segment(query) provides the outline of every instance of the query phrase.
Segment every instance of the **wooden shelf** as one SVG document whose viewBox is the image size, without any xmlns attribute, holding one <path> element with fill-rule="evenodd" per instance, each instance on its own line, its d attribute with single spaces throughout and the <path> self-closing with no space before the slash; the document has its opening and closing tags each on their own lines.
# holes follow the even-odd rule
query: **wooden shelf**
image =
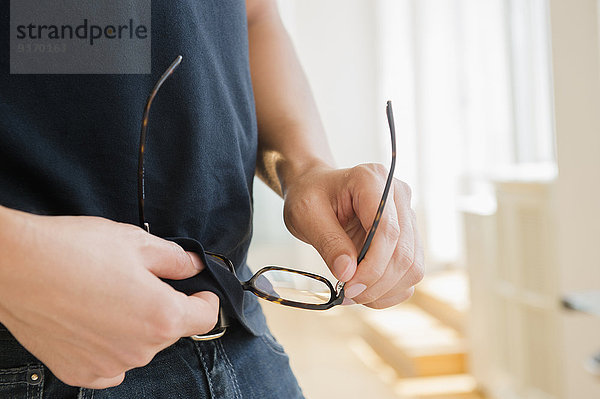
<svg viewBox="0 0 600 399">
<path fill-rule="evenodd" d="M 468 282 L 466 272 L 462 270 L 453 270 L 451 271 L 445 271 L 430 275 L 420 284 L 416 287 L 415 293 L 410 303 L 413 303 L 447 325 L 464 334 L 466 333 L 466 315 L 469 308 L 469 301 Z"/>
<path fill-rule="evenodd" d="M 415 305 L 403 304 L 392 308 L 380 311 L 367 310 L 356 307 L 356 313 L 362 325 L 362 334 L 364 338 L 379 356 L 392 366 L 400 376 L 411 377 L 433 376 L 466 373 L 466 358 L 464 341 L 457 331 L 445 325 Z"/>
</svg>

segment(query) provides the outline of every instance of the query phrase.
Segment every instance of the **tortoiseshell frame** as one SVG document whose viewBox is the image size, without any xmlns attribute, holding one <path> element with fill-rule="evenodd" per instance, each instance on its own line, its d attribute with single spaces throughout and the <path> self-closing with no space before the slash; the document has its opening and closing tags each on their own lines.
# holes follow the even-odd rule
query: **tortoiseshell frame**
<svg viewBox="0 0 600 399">
<path fill-rule="evenodd" d="M 142 228 L 149 232 L 150 232 L 149 224 L 145 220 L 144 208 L 145 194 L 145 181 L 144 176 L 145 172 L 144 165 L 144 159 L 145 147 L 148 124 L 150 110 L 153 100 L 157 94 L 159 89 L 166 80 L 174 71 L 178 67 L 182 60 L 182 56 L 179 54 L 159 79 L 148 96 L 144 110 L 140 135 L 140 140 L 138 158 L 138 201 L 139 223 Z"/>
<path fill-rule="evenodd" d="M 345 283 L 341 282 L 337 283 L 335 289 L 328 279 L 319 275 L 303 271 L 277 266 L 267 266 L 256 272 L 251 279 L 245 282 L 241 282 L 243 289 L 250 291 L 259 297 L 272 302 L 287 306 L 304 309 L 315 310 L 326 310 L 342 303 L 344 298 L 344 289 Z M 256 287 L 255 283 L 260 275 L 271 270 L 278 270 L 298 274 L 312 278 L 322 282 L 329 288 L 331 293 L 330 300 L 324 304 L 312 304 L 287 300 L 270 295 L 262 291 Z M 387 101 L 386 112 L 389 126 L 392 145 L 392 161 L 380 203 L 373 223 L 357 259 L 357 265 L 363 260 L 372 241 L 381 218 L 387 199 L 393 178 L 396 160 L 396 151 L 395 128 L 391 101 Z M 209 255 L 221 259 L 227 266 L 230 271 L 235 274 L 235 269 L 231 261 L 222 255 L 206 252 Z"/>
<path fill-rule="evenodd" d="M 313 310 L 326 310 L 343 302 L 344 296 L 342 289 L 338 292 L 327 278 L 321 276 L 313 273 L 293 269 L 277 266 L 267 266 L 262 268 L 254 274 L 250 280 L 241 283 L 243 289 L 251 292 L 255 295 L 265 300 L 287 306 L 304 309 Z M 329 289 L 331 294 L 328 302 L 324 304 L 313 304 L 288 300 L 270 295 L 256 287 L 255 283 L 262 273 L 273 270 L 283 271 L 302 275 L 317 280 L 325 284 Z M 222 255 L 206 251 L 207 255 L 220 259 L 235 276 L 237 277 L 233 263 L 229 259 Z"/>
<path fill-rule="evenodd" d="M 326 310 L 343 303 L 345 282 L 337 282 L 335 289 L 327 278 L 312 273 L 276 266 L 268 266 L 261 269 L 249 280 L 245 282 L 240 282 L 244 290 L 248 290 L 257 296 L 269 301 L 283 305 L 298 308 L 313 310 Z M 322 282 L 331 290 L 330 300 L 324 304 L 314 304 L 291 301 L 272 296 L 256 288 L 255 282 L 260 275 L 271 270 L 278 270 L 298 274 L 312 278 Z M 182 59 L 180 54 L 166 70 L 155 85 L 148 97 L 144 110 L 140 138 L 138 166 L 138 206 L 140 227 L 150 232 L 150 225 L 145 221 L 144 206 L 145 197 L 144 174 L 144 159 L 145 145 L 148 125 L 149 113 L 152 102 L 161 86 L 180 64 Z M 387 199 L 393 178 L 396 160 L 396 145 L 394 121 L 391 101 L 387 101 L 386 113 L 390 130 L 392 149 L 392 161 L 380 203 L 374 220 L 357 259 L 357 265 L 363 260 L 372 241 L 381 218 Z M 234 266 L 231 261 L 222 255 L 206 252 L 206 254 L 221 259 L 232 273 L 237 277 Z M 225 332 L 224 328 L 216 335 L 220 337 Z M 206 339 L 199 335 L 197 339 Z M 206 338 L 211 339 L 217 336 Z"/>
</svg>

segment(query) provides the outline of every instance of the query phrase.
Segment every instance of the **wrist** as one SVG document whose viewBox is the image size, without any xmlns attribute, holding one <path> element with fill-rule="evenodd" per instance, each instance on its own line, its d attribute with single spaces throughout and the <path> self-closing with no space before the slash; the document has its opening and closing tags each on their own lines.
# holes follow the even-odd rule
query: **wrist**
<svg viewBox="0 0 600 399">
<path fill-rule="evenodd" d="M 320 158 L 315 158 L 305 157 L 307 158 L 300 159 L 295 162 L 289 160 L 280 162 L 277 168 L 277 174 L 283 197 L 284 197 L 289 188 L 297 181 L 301 180 L 305 176 L 309 175 L 315 171 L 322 170 L 330 170 L 334 168 L 333 162 L 324 160 Z"/>
<path fill-rule="evenodd" d="M 281 196 L 285 198 L 285 193 L 292 184 L 299 179 L 312 171 L 319 169 L 334 169 L 333 162 L 330 157 L 321 157 L 305 153 L 302 155 L 295 151 L 285 151 L 267 150 L 259 147 L 257 167 L 257 175 L 272 189 Z M 291 156 L 288 152 L 292 152 Z"/>
</svg>

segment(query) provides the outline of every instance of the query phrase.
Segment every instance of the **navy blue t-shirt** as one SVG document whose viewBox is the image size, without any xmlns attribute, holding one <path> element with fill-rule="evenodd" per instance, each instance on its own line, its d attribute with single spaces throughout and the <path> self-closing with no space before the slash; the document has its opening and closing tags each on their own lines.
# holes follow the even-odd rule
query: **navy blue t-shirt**
<svg viewBox="0 0 600 399">
<path fill-rule="evenodd" d="M 137 225 L 137 172 L 139 132 L 144 104 L 154 84 L 177 55 L 184 56 L 181 65 L 163 86 L 152 105 L 145 153 L 146 171 L 146 218 L 153 234 L 163 237 L 187 237 L 200 243 L 207 250 L 223 254 L 233 261 L 241 277 L 248 277 L 249 272 L 245 263 L 252 232 L 252 188 L 256 157 L 257 129 L 248 58 L 247 26 L 244 0 L 176 0 L 152 2 L 151 74 L 9 74 L 9 1 L 2 2 L 0 17 L 0 204 L 12 208 L 43 215 L 93 215 Z M 236 279 L 224 272 L 217 275 L 218 284 L 244 325 L 257 334 L 264 323 L 254 296 L 241 290 Z M 193 249 L 194 243 L 188 239 L 187 249 Z M 203 273 L 196 280 L 210 278 Z M 195 285 L 192 279 L 185 290 Z"/>
</svg>

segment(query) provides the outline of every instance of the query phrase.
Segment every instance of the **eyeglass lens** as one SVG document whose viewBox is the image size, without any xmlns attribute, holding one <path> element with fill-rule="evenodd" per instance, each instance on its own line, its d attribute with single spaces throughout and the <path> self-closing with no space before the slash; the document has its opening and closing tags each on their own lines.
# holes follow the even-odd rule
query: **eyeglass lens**
<svg viewBox="0 0 600 399">
<path fill-rule="evenodd" d="M 256 274 L 254 278 L 250 280 L 254 289 L 270 299 L 283 300 L 304 304 L 317 305 L 326 305 L 335 300 L 342 300 L 344 283 L 338 283 L 338 291 L 337 296 L 332 286 L 317 276 L 313 277 L 294 270 L 282 268 L 264 268 Z M 146 136 L 148 127 L 149 112 L 153 99 L 164 82 L 180 64 L 182 57 L 178 56 L 160 78 L 149 95 L 145 106 L 140 135 L 139 157 L 138 164 L 138 197 L 139 219 L 140 226 L 149 231 L 149 226 L 145 219 L 144 208 L 145 193 L 144 180 L 144 157 Z M 362 261 L 372 241 L 384 208 L 393 178 L 396 151 L 394 122 L 391 101 L 387 101 L 386 112 L 390 130 L 392 145 L 392 162 L 380 204 L 373 223 L 358 257 L 358 264 Z M 232 269 L 228 266 L 221 260 L 225 268 Z"/>
<path fill-rule="evenodd" d="M 329 303 L 331 299 L 332 293 L 328 285 L 322 281 L 312 277 L 292 272 L 288 270 L 267 270 L 257 275 L 254 284 L 254 288 L 271 298 L 303 303 L 319 305 Z"/>
</svg>

